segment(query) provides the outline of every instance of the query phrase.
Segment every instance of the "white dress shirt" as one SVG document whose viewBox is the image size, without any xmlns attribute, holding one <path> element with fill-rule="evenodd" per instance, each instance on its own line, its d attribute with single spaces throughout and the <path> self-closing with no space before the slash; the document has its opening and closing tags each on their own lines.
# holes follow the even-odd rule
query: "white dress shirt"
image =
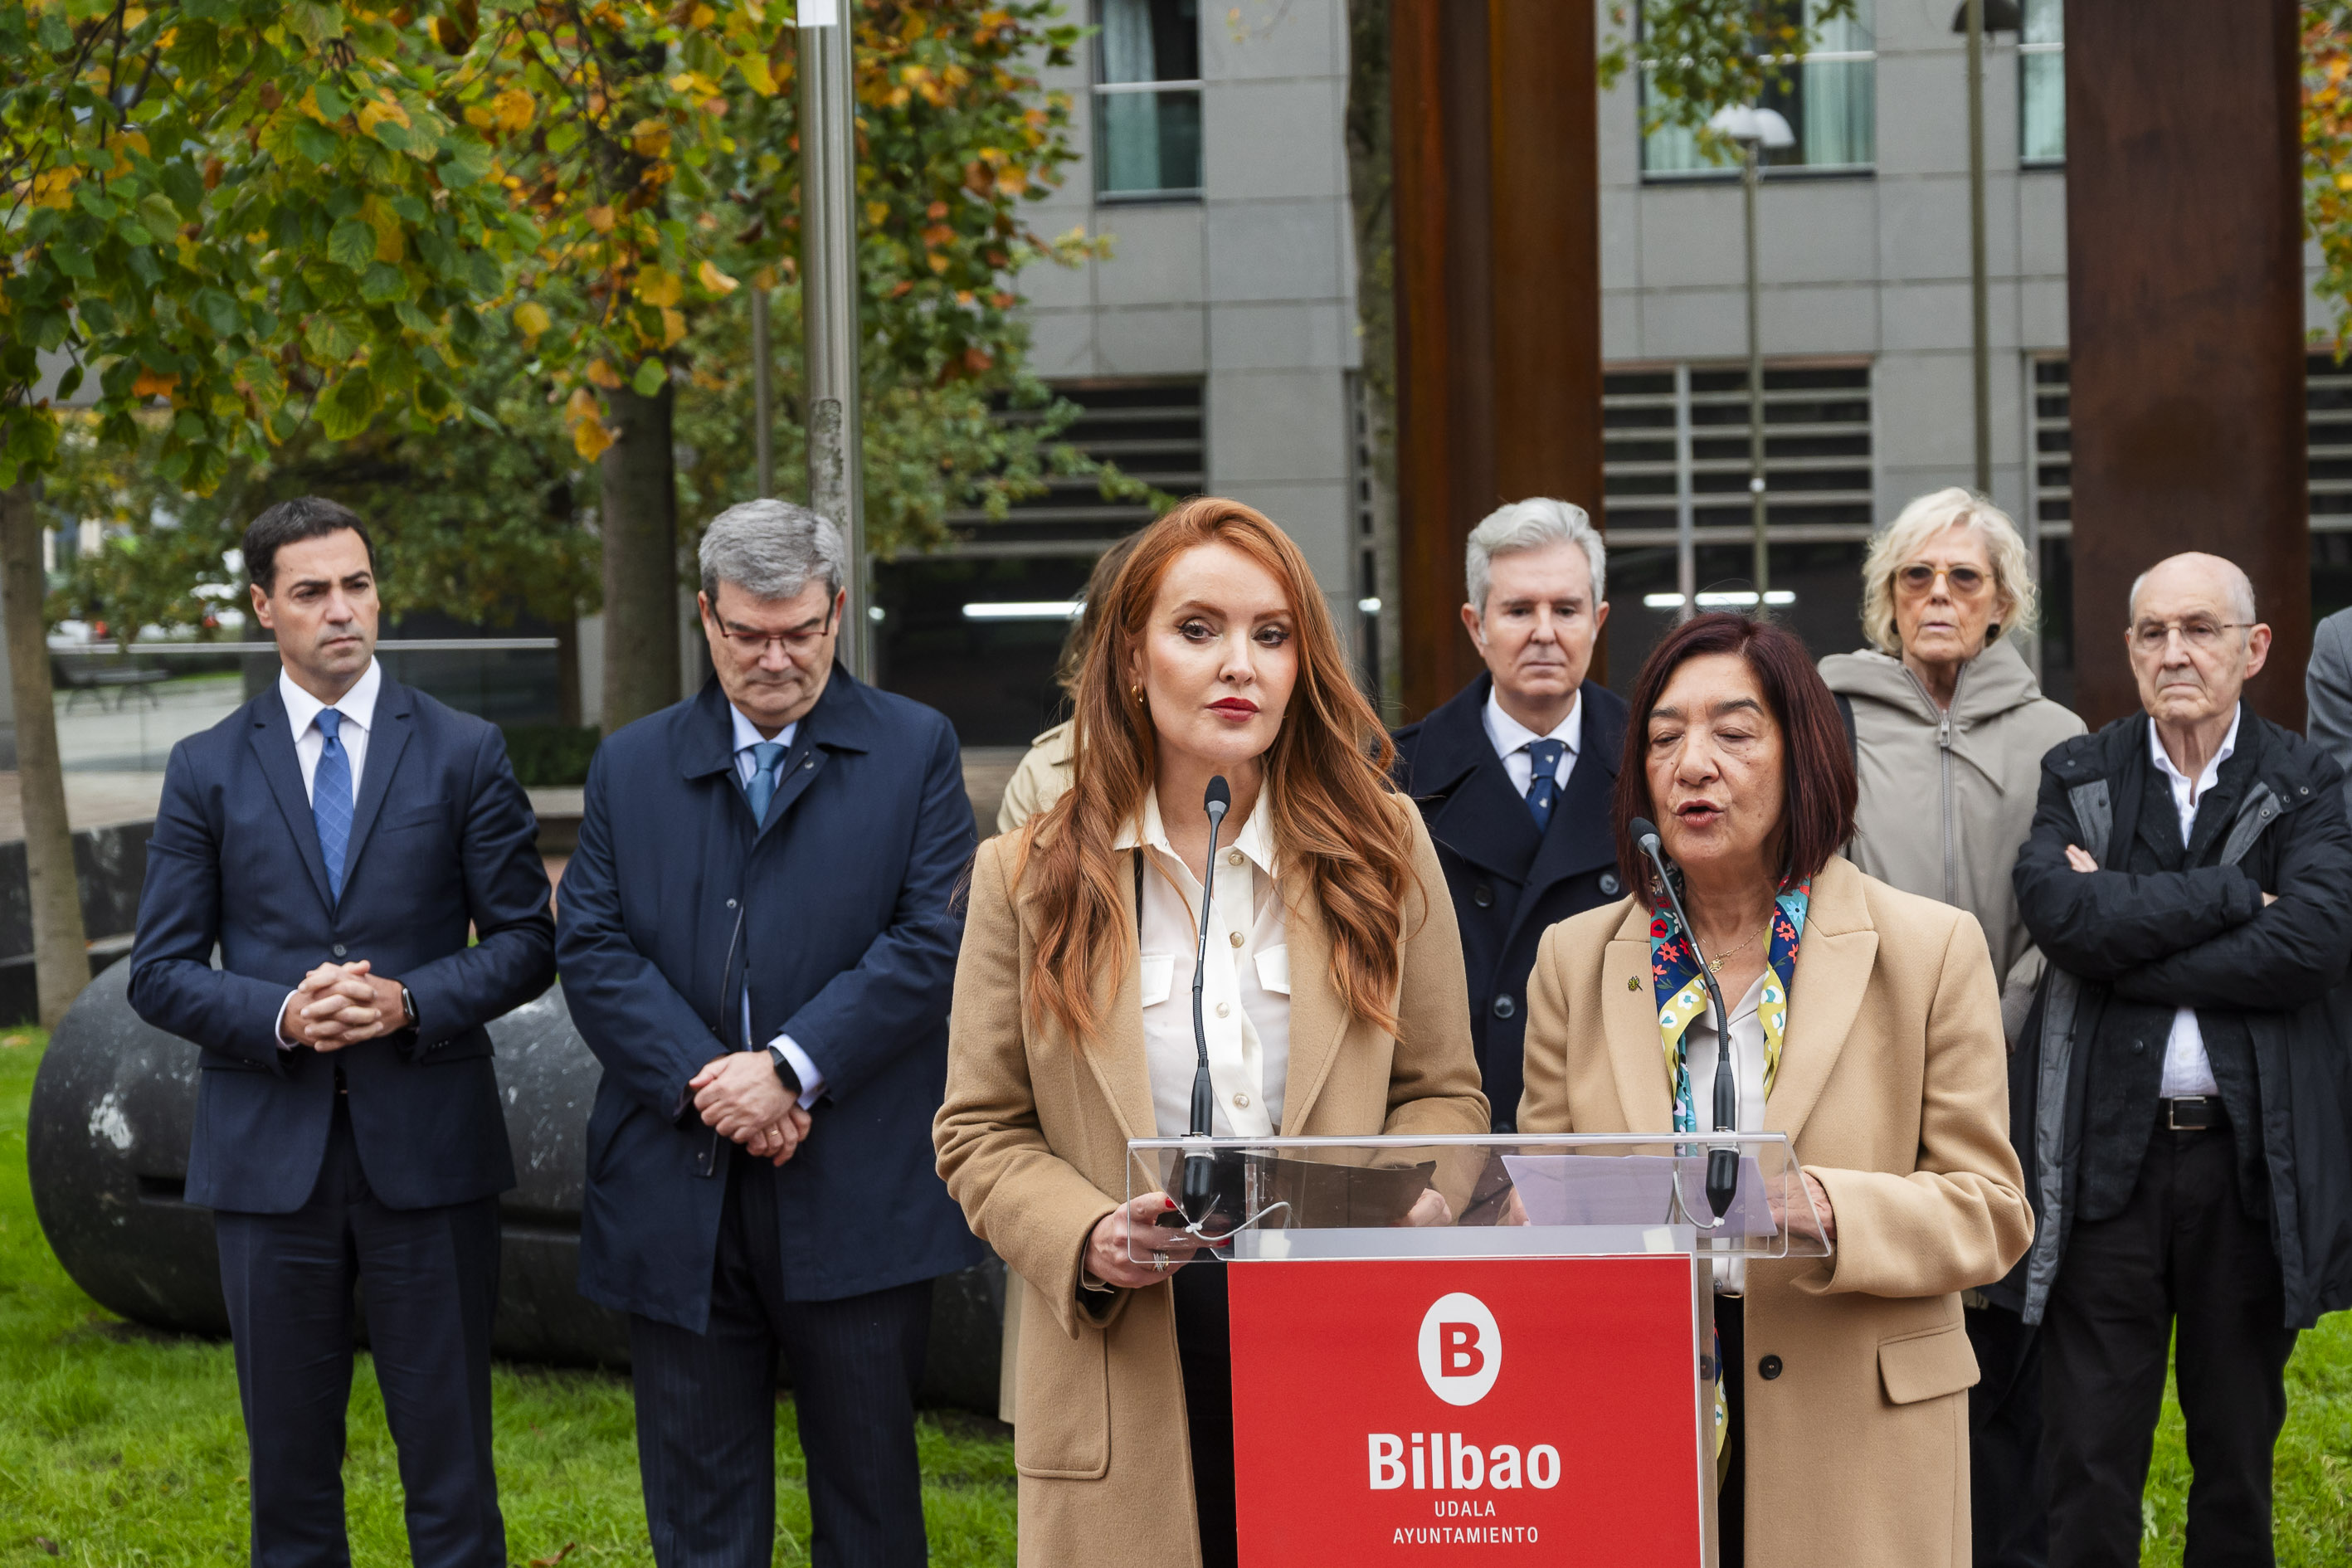
<svg viewBox="0 0 2352 1568">
<path fill-rule="evenodd" d="M 1759 1010 L 1764 976 L 1761 973 L 1739 999 L 1727 1005 L 1738 1103 L 1735 1131 L 1762 1131 L 1768 1098 L 1765 1081 L 1765 1040 Z M 1698 1122 L 1703 1130 L 1714 1130 L 1713 1096 L 1718 1050 L 1710 1005 L 1687 1027 L 1685 1035 L 1686 1064 Z M 1736 1294 L 1744 1292 L 1744 1258 L 1715 1260 L 1715 1287 L 1718 1292 Z"/>
<path fill-rule="evenodd" d="M 1483 713 L 1486 732 L 1504 763 L 1517 794 L 1525 796 L 1533 784 L 1533 761 L 1526 748 L 1533 742 L 1548 739 L 1562 742 L 1565 751 L 1555 770 L 1555 784 L 1564 788 L 1580 751 L 1581 705 L 1580 691 L 1566 717 L 1547 735 L 1538 735 L 1509 715 L 1491 688 Z"/>
<path fill-rule="evenodd" d="M 2184 1006 L 2177 1009 L 2168 1040 L 2159 1094 L 2164 1099 L 2218 1095 L 2218 1089 L 2194 1008 Z M 2220 766 L 2233 754 L 2242 712 L 2242 703 L 2234 714 L 2223 742 L 2193 783 L 2173 764 L 2152 721 L 2149 731 L 2153 761 L 2170 784 L 2184 847 L 2189 841 L 2199 801 L 2217 784 Z"/>
<path fill-rule="evenodd" d="M 358 800 L 373 712 L 382 684 L 381 665 L 372 657 L 368 667 L 350 690 L 331 705 L 301 688 L 282 667 L 278 689 L 287 712 L 306 797 L 315 801 L 315 775 L 325 743 L 324 732 L 316 725 L 317 715 L 331 705 L 342 715 L 337 733 L 347 756 L 353 805 Z M 296 1045 L 284 1032 L 285 1004 L 281 1004 L 277 1044 L 283 1049 Z M 299 987 L 287 994 L 289 1003 L 299 994 Z"/>
<path fill-rule="evenodd" d="M 1286 907 L 1279 894 L 1270 820 L 1263 790 L 1250 817 L 1217 852 L 1213 908 L 1208 924 L 1202 1015 L 1214 1094 L 1212 1131 L 1215 1136 L 1269 1137 L 1279 1130 L 1288 1056 L 1290 989 Z M 1163 1137 L 1181 1137 L 1190 1131 L 1191 1098 L 1198 1058 L 1191 1006 L 1202 885 L 1169 845 L 1154 791 L 1146 795 L 1139 826 L 1131 822 L 1115 840 L 1115 849 L 1145 848 L 1146 861 L 1140 928 L 1141 1008 L 1157 1131 Z"/>
<path fill-rule="evenodd" d="M 373 723 L 373 715 L 382 684 L 381 666 L 372 658 L 369 666 L 351 689 L 332 704 L 342 715 L 338 736 L 347 755 L 354 804 L 358 797 Z M 298 685 L 282 668 L 278 688 L 289 719 L 306 797 L 313 796 L 316 770 L 325 744 L 324 733 L 316 725 L 317 715 L 330 705 Z"/>
<path fill-rule="evenodd" d="M 770 1044 L 782 1051 L 803 1084 L 797 1102 L 804 1109 L 814 1104 L 821 1093 L 824 1083 L 822 1072 L 794 1040 L 781 1032 Z M 736 765 L 740 781 L 748 788 L 754 773 L 756 762 L 752 748 L 770 740 L 739 710 L 730 705 Z M 749 1039 L 751 1028 L 751 991 L 748 976 L 743 994 L 742 1037 Z M 797 732 L 797 721 L 783 726 L 772 739 L 789 752 Z"/>
</svg>

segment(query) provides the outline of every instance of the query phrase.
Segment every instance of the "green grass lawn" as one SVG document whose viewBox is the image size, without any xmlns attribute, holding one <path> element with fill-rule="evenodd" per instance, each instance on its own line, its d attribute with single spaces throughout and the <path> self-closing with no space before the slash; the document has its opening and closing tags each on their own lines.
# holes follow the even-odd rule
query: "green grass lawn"
<svg viewBox="0 0 2352 1568">
<path fill-rule="evenodd" d="M 0 1031 L 0 1565 L 238 1564 L 246 1562 L 245 1447 L 231 1355 L 226 1344 L 151 1333 L 114 1318 L 74 1288 L 52 1257 L 32 1212 L 24 1156 L 25 1114 L 42 1037 Z M 498 1468 L 514 1563 L 650 1564 L 635 1466 L 632 1405 L 626 1380 L 608 1374 L 501 1364 L 496 1373 Z M 2352 1312 L 2304 1335 L 2289 1372 L 2291 1415 L 2277 1454 L 2277 1539 L 2283 1568 L 2337 1568 L 2352 1560 Z M 951 1568 L 1013 1563 L 1014 1500 L 1010 1446 L 974 1420 L 926 1415 L 920 1429 L 932 1562 Z M 368 1358 L 362 1356 L 354 1388 L 346 1479 L 354 1561 L 362 1568 L 390 1568 L 407 1562 L 394 1458 Z M 2189 1472 L 2178 1405 L 2168 1396 L 2148 1493 L 2146 1563 L 2179 1564 Z M 780 1407 L 778 1563 L 806 1562 L 809 1512 L 789 1401 Z"/>
<path fill-rule="evenodd" d="M 26 1171 L 24 1126 L 41 1036 L 0 1031 L 0 1564 L 156 1565 L 231 1567 L 247 1562 L 246 1450 L 231 1353 L 226 1343 L 152 1333 L 118 1320 L 79 1292 L 54 1259 L 34 1216 Z M 638 1482 L 629 1384 L 614 1374 L 500 1364 L 495 1373 L 497 1458 L 510 1557 L 515 1563 L 651 1565 Z M 963 1568 L 1014 1562 L 1014 1494 L 1010 1442 L 950 1412 L 920 1423 L 926 1517 L 934 1563 Z M 345 1471 L 353 1562 L 362 1568 L 393 1568 L 408 1561 L 394 1457 L 370 1360 L 362 1354 L 355 1378 Z M 808 1562 L 809 1515 L 802 1455 L 788 1400 L 780 1406 L 778 1564 Z"/>
</svg>

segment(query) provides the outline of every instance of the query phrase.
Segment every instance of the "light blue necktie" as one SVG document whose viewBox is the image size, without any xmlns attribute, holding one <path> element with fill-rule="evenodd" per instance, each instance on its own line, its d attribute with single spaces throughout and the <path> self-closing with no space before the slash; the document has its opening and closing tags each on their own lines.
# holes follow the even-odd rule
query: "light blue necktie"
<svg viewBox="0 0 2352 1568">
<path fill-rule="evenodd" d="M 1545 739 L 1528 742 L 1526 748 L 1531 762 L 1531 779 L 1526 800 L 1539 835 L 1545 833 L 1558 796 L 1557 769 L 1566 751 L 1564 742 Z"/>
<path fill-rule="evenodd" d="M 338 733 L 344 717 L 336 708 L 322 708 L 314 720 L 325 741 L 313 776 L 312 800 L 314 818 L 332 900 L 339 902 L 343 885 L 346 858 L 353 814 L 353 789 L 349 756 Z"/>
<path fill-rule="evenodd" d="M 777 788 L 776 769 L 787 748 L 782 743 L 775 742 L 755 742 L 750 749 L 753 759 L 753 772 L 746 786 L 749 804 L 756 823 L 762 826 Z"/>
</svg>

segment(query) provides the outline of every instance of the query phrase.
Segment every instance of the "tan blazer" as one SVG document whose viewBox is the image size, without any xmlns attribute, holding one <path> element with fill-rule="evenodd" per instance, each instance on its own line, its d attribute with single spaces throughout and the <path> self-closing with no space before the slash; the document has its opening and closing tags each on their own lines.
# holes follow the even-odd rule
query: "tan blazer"
<svg viewBox="0 0 2352 1568">
<path fill-rule="evenodd" d="M 1750 1568 L 1964 1568 L 1971 1562 L 1966 1391 L 1979 1380 L 1957 1292 L 1999 1279 L 2028 1248 L 2033 1226 L 2007 1131 L 2006 1059 L 1996 982 L 1979 925 L 1967 912 L 1890 888 L 1835 858 L 1817 875 L 1793 980 L 1783 1052 L 1764 1126 L 1790 1133 L 1798 1157 L 1828 1191 L 1838 1227 L 1833 1258 L 1749 1265 L 1745 1308 L 1746 1561 Z M 1647 913 L 1631 898 L 1556 925 L 1543 936 L 1532 976 L 1522 1132 L 1671 1131 L 1672 1113 L 1651 978 Z M 1757 1369 L 1767 1355 L 1780 1358 L 1780 1374 L 1766 1382 Z"/>
<path fill-rule="evenodd" d="M 1081 1258 L 1096 1224 L 1128 1198 L 1127 1140 L 1157 1135 L 1145 1058 L 1133 911 L 1124 903 L 1128 962 L 1115 994 L 1101 976 L 1102 1035 L 1081 1045 L 1055 1025 L 1029 1029 L 1023 1010 L 1039 919 L 1030 893 L 1008 884 L 1016 843 L 1000 837 L 979 849 L 953 1003 L 947 1093 L 934 1129 L 940 1173 L 974 1229 L 1012 1268 L 1023 1323 L 1015 1441 L 1022 1565 L 1093 1563 L 1197 1568 L 1200 1557 L 1170 1287 L 1081 1294 Z M 1317 905 L 1302 883 L 1288 883 L 1292 1012 L 1283 1129 L 1285 1134 L 1484 1133 L 1491 1124 L 1467 1026 L 1464 963 L 1442 868 L 1417 812 L 1401 799 L 1391 805 L 1412 823 L 1419 891 L 1408 897 L 1395 1037 L 1346 1013 L 1328 977 L 1328 939 Z"/>
</svg>

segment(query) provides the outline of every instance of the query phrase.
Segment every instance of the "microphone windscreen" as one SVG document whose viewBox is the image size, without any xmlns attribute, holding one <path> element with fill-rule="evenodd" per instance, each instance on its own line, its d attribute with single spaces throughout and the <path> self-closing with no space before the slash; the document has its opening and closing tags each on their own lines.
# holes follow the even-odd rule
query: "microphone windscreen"
<svg viewBox="0 0 2352 1568">
<path fill-rule="evenodd" d="M 1210 780 L 1205 792 L 1204 809 L 1214 815 L 1222 815 L 1230 809 L 1232 797 L 1229 784 L 1223 775 L 1215 775 Z"/>
<path fill-rule="evenodd" d="M 1646 849 L 1654 847 L 1658 838 L 1658 831 L 1654 824 L 1647 818 L 1636 816 L 1628 823 L 1629 831 L 1635 840 L 1637 847 Z"/>
</svg>

